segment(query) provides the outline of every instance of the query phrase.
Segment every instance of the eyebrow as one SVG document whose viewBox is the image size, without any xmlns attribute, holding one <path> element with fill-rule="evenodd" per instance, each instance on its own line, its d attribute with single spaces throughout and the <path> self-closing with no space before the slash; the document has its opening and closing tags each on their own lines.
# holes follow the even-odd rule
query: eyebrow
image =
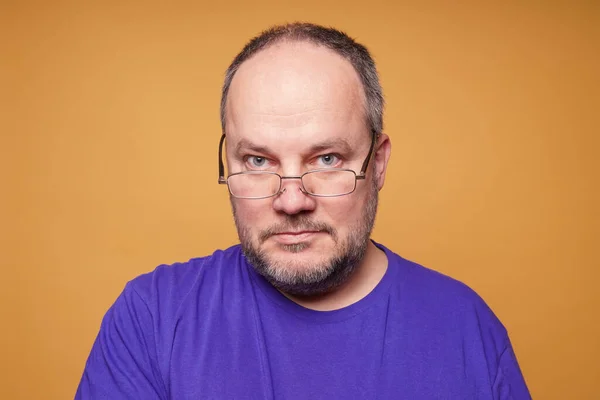
<svg viewBox="0 0 600 400">
<path fill-rule="evenodd" d="M 354 150 L 346 139 L 340 138 L 335 138 L 333 139 L 327 139 L 311 146 L 309 151 L 313 153 L 334 148 L 341 148 L 343 152 L 350 153 Z M 256 144 L 247 139 L 242 139 L 235 145 L 235 152 L 239 154 L 244 149 L 259 153 L 268 154 L 274 153 L 266 146 Z"/>
</svg>

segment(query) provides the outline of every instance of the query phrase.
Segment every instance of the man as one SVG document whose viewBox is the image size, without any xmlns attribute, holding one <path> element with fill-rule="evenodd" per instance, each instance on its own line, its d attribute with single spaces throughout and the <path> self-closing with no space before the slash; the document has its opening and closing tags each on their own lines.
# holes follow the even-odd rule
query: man
<svg viewBox="0 0 600 400">
<path fill-rule="evenodd" d="M 221 105 L 223 134 L 219 150 L 219 182 L 228 186 L 241 245 L 181 264 L 163 266 L 130 282 L 106 315 L 83 374 L 76 398 L 205 399 L 525 399 L 530 398 L 505 329 L 482 300 L 465 285 L 399 257 L 387 248 L 370 240 L 376 212 L 379 190 L 383 187 L 391 146 L 389 137 L 382 132 L 383 97 L 375 66 L 366 48 L 339 31 L 309 24 L 292 24 L 273 28 L 250 41 L 227 70 Z M 227 151 L 227 176 L 222 157 L 223 145 Z"/>
</svg>

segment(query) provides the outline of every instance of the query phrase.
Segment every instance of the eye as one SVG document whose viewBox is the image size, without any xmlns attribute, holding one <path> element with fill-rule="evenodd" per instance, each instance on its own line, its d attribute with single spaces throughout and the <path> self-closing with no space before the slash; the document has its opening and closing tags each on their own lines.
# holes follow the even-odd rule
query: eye
<svg viewBox="0 0 600 400">
<path fill-rule="evenodd" d="M 263 167 L 267 165 L 267 160 L 265 157 L 257 156 L 247 156 L 246 158 L 246 162 L 252 167 L 258 168 Z"/>
<path fill-rule="evenodd" d="M 318 162 L 324 166 L 329 167 L 336 165 L 340 160 L 339 157 L 333 154 L 326 154 L 318 157 Z"/>
</svg>

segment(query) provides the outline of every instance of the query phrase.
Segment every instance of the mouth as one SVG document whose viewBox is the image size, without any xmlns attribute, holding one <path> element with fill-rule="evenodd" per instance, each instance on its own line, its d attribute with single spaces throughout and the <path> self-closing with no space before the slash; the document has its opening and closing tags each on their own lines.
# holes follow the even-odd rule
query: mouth
<svg viewBox="0 0 600 400">
<path fill-rule="evenodd" d="M 318 235 L 325 233 L 322 231 L 303 230 L 301 231 L 290 231 L 280 232 L 272 236 L 274 240 L 281 244 L 295 244 L 308 241 L 314 238 Z"/>
</svg>

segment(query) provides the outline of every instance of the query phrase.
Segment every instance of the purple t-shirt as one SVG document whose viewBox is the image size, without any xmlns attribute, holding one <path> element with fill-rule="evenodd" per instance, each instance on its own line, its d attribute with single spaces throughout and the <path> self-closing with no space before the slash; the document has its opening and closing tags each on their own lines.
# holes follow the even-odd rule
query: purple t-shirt
<svg viewBox="0 0 600 400">
<path fill-rule="evenodd" d="M 460 399 L 531 399 L 505 329 L 479 296 L 462 283 L 403 259 L 379 244 L 388 257 L 388 269 L 377 287 L 360 301 L 340 310 L 321 312 L 303 308 L 279 293 L 248 264 L 238 246 L 180 264 L 163 266 L 130 282 L 105 316 L 85 368 L 75 399 Z"/>
</svg>

